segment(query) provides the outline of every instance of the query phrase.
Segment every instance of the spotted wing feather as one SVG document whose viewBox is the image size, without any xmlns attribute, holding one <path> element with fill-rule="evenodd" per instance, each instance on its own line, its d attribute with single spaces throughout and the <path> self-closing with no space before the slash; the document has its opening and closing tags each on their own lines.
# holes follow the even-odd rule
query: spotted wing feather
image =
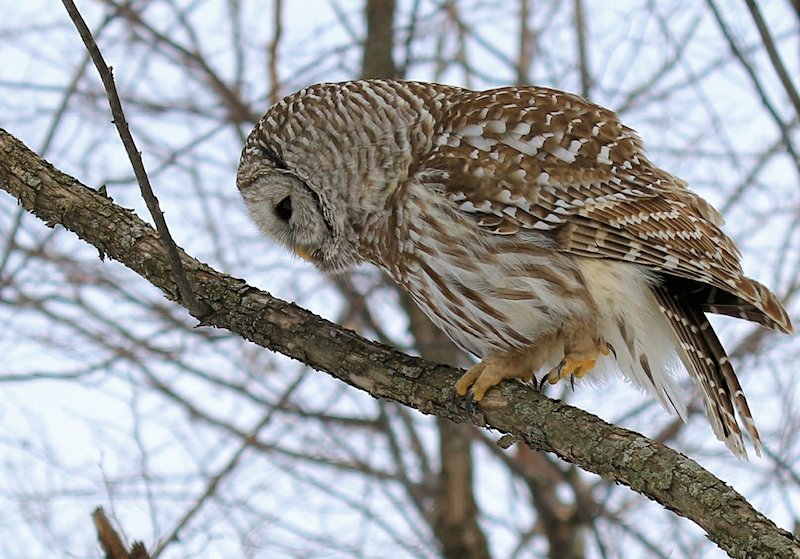
<svg viewBox="0 0 800 559">
<path fill-rule="evenodd" d="M 686 187 L 684 182 L 653 165 L 644 155 L 640 139 L 635 132 L 621 124 L 614 113 L 573 95 L 542 88 L 507 88 L 484 92 L 463 91 L 447 108 L 446 126 L 439 130 L 430 153 L 418 172 L 441 184 L 445 196 L 490 232 L 502 235 L 522 234 L 526 231 L 546 233 L 552 237 L 560 249 L 576 255 L 625 261 L 698 283 L 698 297 L 702 310 L 753 320 L 765 326 L 787 332 L 792 331 L 791 321 L 779 301 L 767 288 L 743 275 L 736 246 L 721 230 L 722 219 L 712 207 Z"/>
</svg>

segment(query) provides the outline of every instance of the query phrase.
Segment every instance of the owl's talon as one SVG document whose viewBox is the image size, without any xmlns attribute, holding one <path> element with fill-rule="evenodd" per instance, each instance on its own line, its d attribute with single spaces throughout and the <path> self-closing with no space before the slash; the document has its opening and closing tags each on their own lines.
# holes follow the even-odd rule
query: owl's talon
<svg viewBox="0 0 800 559">
<path fill-rule="evenodd" d="M 581 379 L 590 371 L 594 368 L 598 359 L 603 356 L 607 356 L 612 354 L 616 357 L 615 351 L 612 346 L 604 341 L 599 341 L 594 348 L 594 350 L 587 353 L 579 354 L 571 352 L 565 356 L 559 364 L 555 367 L 543 378 L 542 383 L 546 380 L 550 384 L 555 384 L 562 380 L 569 378 L 571 386 L 574 390 L 574 378 Z"/>
<path fill-rule="evenodd" d="M 569 378 L 572 380 L 576 377 L 580 379 L 584 377 L 588 372 L 594 368 L 597 358 L 589 358 L 577 359 L 570 357 L 565 357 L 559 365 L 548 373 L 547 380 L 550 384 L 555 384 L 562 380 Z"/>
<path fill-rule="evenodd" d="M 487 391 L 506 379 L 517 378 L 527 382 L 532 378 L 531 367 L 526 354 L 514 354 L 499 356 L 489 356 L 479 363 L 469 368 L 457 381 L 454 388 L 457 395 L 467 397 L 467 410 L 470 416 L 475 409 L 475 404 L 483 399 Z"/>
<path fill-rule="evenodd" d="M 482 362 L 471 367 L 459 378 L 454 387 L 456 395 L 462 397 L 466 396 L 472 389 L 480 377 L 486 365 Z"/>
<path fill-rule="evenodd" d="M 471 388 L 467 393 L 465 397 L 465 406 L 467 415 L 473 423 L 475 422 L 476 402 L 474 398 L 474 393 Z"/>
<path fill-rule="evenodd" d="M 544 393 L 545 383 L 546 383 L 548 379 L 548 375 L 544 375 L 542 378 L 538 379 L 538 380 L 535 384 L 536 387 L 539 393 Z"/>
</svg>

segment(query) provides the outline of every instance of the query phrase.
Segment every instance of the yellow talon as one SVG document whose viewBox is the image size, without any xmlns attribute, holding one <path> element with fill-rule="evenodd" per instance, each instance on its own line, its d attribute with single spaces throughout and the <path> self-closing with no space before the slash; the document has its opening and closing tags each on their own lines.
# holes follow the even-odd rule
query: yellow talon
<svg viewBox="0 0 800 559">
<path fill-rule="evenodd" d="M 575 363 L 576 367 L 572 374 L 578 378 L 581 378 L 586 375 L 589 371 L 593 369 L 596 363 L 596 359 L 590 359 Z"/>
<path fill-rule="evenodd" d="M 532 378 L 536 366 L 530 359 L 539 355 L 531 352 L 520 352 L 503 355 L 489 355 L 479 363 L 469 368 L 455 384 L 456 395 L 465 396 L 471 389 L 471 401 L 480 402 L 489 389 L 499 384 L 506 379 L 517 378 L 527 382 Z"/>
<path fill-rule="evenodd" d="M 599 342 L 596 347 L 596 353 L 589 356 L 584 355 L 580 356 L 572 355 L 565 356 L 559 365 L 549 372 L 545 378 L 549 384 L 556 384 L 561 380 L 569 378 L 571 376 L 581 379 L 595 367 L 597 359 L 601 356 L 606 356 L 611 354 L 611 348 L 606 342 Z"/>
<path fill-rule="evenodd" d="M 455 385 L 455 391 L 460 396 L 465 396 L 470 388 L 474 385 L 482 373 L 485 366 L 484 363 L 480 363 L 468 369 L 466 373 L 461 376 Z M 485 390 L 481 392 L 480 397 L 473 397 L 478 402 L 482 397 Z"/>
</svg>

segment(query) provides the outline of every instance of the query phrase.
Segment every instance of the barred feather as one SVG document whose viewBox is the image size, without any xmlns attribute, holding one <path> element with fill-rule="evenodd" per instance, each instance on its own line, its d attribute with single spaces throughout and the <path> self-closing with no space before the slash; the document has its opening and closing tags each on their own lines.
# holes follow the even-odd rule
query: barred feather
<svg viewBox="0 0 800 559">
<path fill-rule="evenodd" d="M 659 305 L 669 322 L 676 337 L 678 353 L 687 370 L 699 389 L 706 412 L 715 434 L 737 456 L 743 458 L 747 457 L 741 430 L 736 418 L 737 412 L 753 444 L 757 455 L 761 456 L 761 441 L 745 396 L 726 353 L 707 318 L 698 307 L 687 303 L 681 295 L 664 284 L 654 288 Z"/>
</svg>

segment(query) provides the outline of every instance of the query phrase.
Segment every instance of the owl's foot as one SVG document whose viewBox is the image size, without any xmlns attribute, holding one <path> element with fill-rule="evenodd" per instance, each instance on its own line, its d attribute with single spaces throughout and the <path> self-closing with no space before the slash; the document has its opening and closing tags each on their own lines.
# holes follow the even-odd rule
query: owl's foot
<svg viewBox="0 0 800 559">
<path fill-rule="evenodd" d="M 578 352 L 572 351 L 565 355 L 561 362 L 546 375 L 541 381 L 546 381 L 550 384 L 555 384 L 564 379 L 582 378 L 595 367 L 598 358 L 609 355 L 614 349 L 607 342 L 600 341 L 588 351 Z"/>
<path fill-rule="evenodd" d="M 531 380 L 533 373 L 533 369 L 530 365 L 528 356 L 524 354 L 518 354 L 506 356 L 489 356 L 479 363 L 469 368 L 455 384 L 455 391 L 458 396 L 464 396 L 469 393 L 469 400 L 476 402 L 482 400 L 487 390 L 506 379 L 517 378 L 527 382 Z"/>
</svg>

